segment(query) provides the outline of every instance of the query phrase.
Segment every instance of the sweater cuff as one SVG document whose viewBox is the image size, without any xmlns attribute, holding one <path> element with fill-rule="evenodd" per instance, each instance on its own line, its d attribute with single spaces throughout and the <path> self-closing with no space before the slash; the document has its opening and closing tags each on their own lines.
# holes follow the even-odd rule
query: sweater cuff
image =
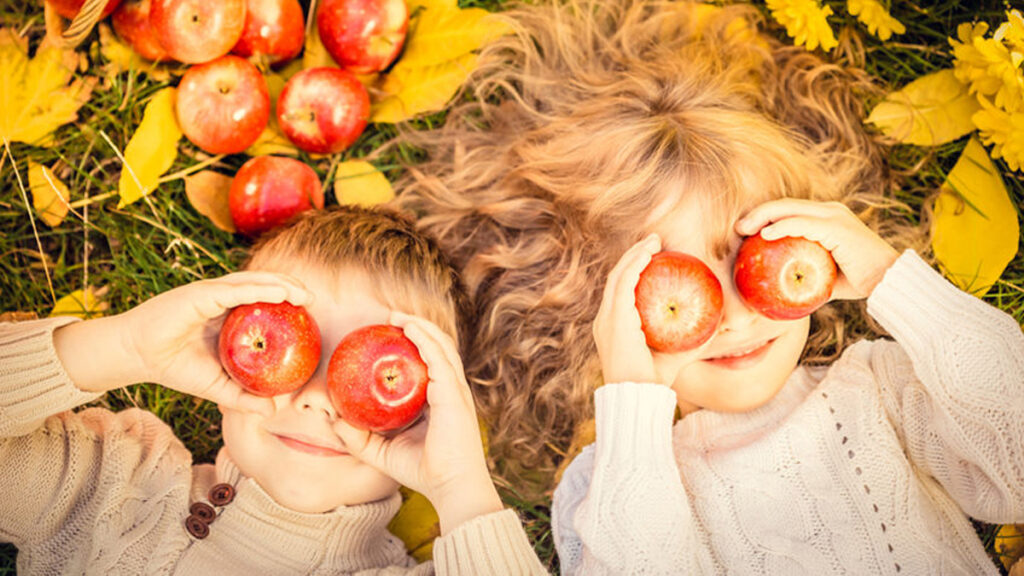
<svg viewBox="0 0 1024 576">
<path fill-rule="evenodd" d="M 436 573 L 440 575 L 455 574 L 478 575 L 539 574 L 547 574 L 536 555 L 524 531 L 520 520 L 512 509 L 504 510 L 478 517 L 464 523 L 450 533 L 435 540 L 433 554 Z"/>
<path fill-rule="evenodd" d="M 606 462 L 617 462 L 641 460 L 651 460 L 659 462 L 670 462 L 674 460 L 672 449 L 672 427 L 676 405 L 676 395 L 669 387 L 657 384 L 625 382 L 605 385 L 595 390 L 596 450 L 597 465 Z"/>
<path fill-rule="evenodd" d="M 68 316 L 10 324 L 0 324 L 0 437 L 27 433 L 34 429 L 39 422 L 47 417 L 76 407 L 98 398 L 101 394 L 83 392 L 75 386 L 68 376 L 56 352 L 53 341 L 53 330 L 77 320 Z"/>
</svg>

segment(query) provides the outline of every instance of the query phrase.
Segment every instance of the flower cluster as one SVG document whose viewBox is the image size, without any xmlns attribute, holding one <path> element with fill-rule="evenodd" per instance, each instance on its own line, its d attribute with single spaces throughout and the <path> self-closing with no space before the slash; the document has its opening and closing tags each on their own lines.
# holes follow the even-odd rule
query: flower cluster
<svg viewBox="0 0 1024 576">
<path fill-rule="evenodd" d="M 819 4 L 819 0 L 766 0 L 766 4 L 775 20 L 785 27 L 788 35 L 793 38 L 796 45 L 804 45 L 807 50 L 813 50 L 820 46 L 825 50 L 830 50 L 838 45 L 833 31 L 826 18 L 834 13 L 830 7 Z M 887 9 L 877 0 L 847 0 L 847 11 L 867 27 L 869 32 L 882 40 L 887 40 L 894 34 L 901 34 L 905 32 L 905 26 L 890 15 Z"/>
<path fill-rule="evenodd" d="M 1007 13 L 1007 20 L 988 37 L 989 28 L 987 24 L 963 24 L 958 28 L 956 40 L 949 39 L 954 55 L 954 73 L 980 101 L 981 109 L 971 117 L 978 130 L 982 142 L 991 147 L 991 156 L 1003 159 L 1012 170 L 1019 170 L 1024 163 L 1024 72 L 1021 67 L 1024 57 L 1024 18 L 1018 9 Z"/>
</svg>

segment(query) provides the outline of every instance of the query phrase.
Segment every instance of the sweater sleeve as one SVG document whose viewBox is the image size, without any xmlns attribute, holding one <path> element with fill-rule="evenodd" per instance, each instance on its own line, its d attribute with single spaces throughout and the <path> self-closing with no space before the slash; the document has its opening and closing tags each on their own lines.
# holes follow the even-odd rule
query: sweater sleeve
<svg viewBox="0 0 1024 576">
<path fill-rule="evenodd" d="M 675 395 L 668 387 L 652 384 L 621 383 L 605 385 L 595 392 L 597 440 L 570 465 L 556 490 L 552 507 L 554 536 L 564 574 L 698 574 L 698 539 L 688 500 L 673 456 L 671 433 L 675 407 Z"/>
<path fill-rule="evenodd" d="M 512 509 L 505 510 L 479 517 L 464 523 L 450 533 L 437 539 L 434 545 L 434 567 L 438 575 L 495 576 L 513 575 L 533 575 L 548 574 L 533 549 L 518 517 Z"/>
<path fill-rule="evenodd" d="M 1024 521 L 1024 335 L 1014 318 L 953 286 L 910 250 L 898 259 L 868 299 L 868 310 L 896 340 L 897 345 L 877 346 L 871 357 L 872 369 L 879 381 L 885 407 L 903 442 L 909 458 L 917 467 L 936 479 L 968 515 L 992 523 L 1014 523 Z"/>
</svg>

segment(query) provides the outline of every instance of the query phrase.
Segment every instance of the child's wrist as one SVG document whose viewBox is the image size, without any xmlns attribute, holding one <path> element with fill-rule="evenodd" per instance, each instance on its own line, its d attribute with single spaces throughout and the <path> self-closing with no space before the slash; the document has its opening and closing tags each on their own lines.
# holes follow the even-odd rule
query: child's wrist
<svg viewBox="0 0 1024 576">
<path fill-rule="evenodd" d="M 120 316 L 114 316 L 72 323 L 56 329 L 53 334 L 54 348 L 69 378 L 76 387 L 85 392 L 104 392 L 140 381 L 138 360 L 125 346 L 126 341 Z"/>
<path fill-rule="evenodd" d="M 503 510 L 504 506 L 492 482 L 489 477 L 461 483 L 458 487 L 454 487 L 445 494 L 434 498 L 434 505 L 438 513 L 442 535 L 449 534 L 464 523 L 475 518 Z"/>
</svg>

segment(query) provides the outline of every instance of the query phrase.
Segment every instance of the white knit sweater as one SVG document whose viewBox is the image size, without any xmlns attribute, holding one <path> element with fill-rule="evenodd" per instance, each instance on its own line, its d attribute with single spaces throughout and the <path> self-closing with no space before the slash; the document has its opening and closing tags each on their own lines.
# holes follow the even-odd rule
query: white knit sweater
<svg viewBox="0 0 1024 576">
<path fill-rule="evenodd" d="M 774 399 L 753 412 L 733 414 L 697 411 L 672 425 L 676 397 L 666 386 L 620 382 L 596 390 L 597 441 L 572 461 L 555 493 L 552 514 L 555 540 L 564 574 L 927 575 L 998 574 L 966 516 L 994 523 L 1024 522 L 1024 335 L 1012 317 L 953 287 L 911 251 L 903 254 L 870 296 L 867 309 L 896 339 L 853 344 L 832 367 L 817 369 L 799 367 Z"/>
<path fill-rule="evenodd" d="M 165 424 L 149 412 L 133 408 L 116 413 L 93 407 L 74 413 L 67 411 L 97 397 L 80 392 L 67 377 L 53 348 L 52 330 L 68 320 L 49 320 L 0 325 L 0 539 L 18 546 L 18 574 L 176 575 L 395 574 L 545 574 L 514 512 L 507 510 L 470 520 L 434 542 L 434 561 L 418 565 L 407 555 L 403 543 L 385 528 L 399 508 L 401 496 L 321 514 L 301 514 L 279 506 L 251 479 L 243 477 L 222 449 L 216 464 L 192 465 L 191 455 Z M 208 502 L 208 490 L 216 483 L 231 483 L 238 493 L 230 503 L 219 508 L 205 539 L 196 539 L 187 532 L 184 524 L 192 502 Z"/>
</svg>

